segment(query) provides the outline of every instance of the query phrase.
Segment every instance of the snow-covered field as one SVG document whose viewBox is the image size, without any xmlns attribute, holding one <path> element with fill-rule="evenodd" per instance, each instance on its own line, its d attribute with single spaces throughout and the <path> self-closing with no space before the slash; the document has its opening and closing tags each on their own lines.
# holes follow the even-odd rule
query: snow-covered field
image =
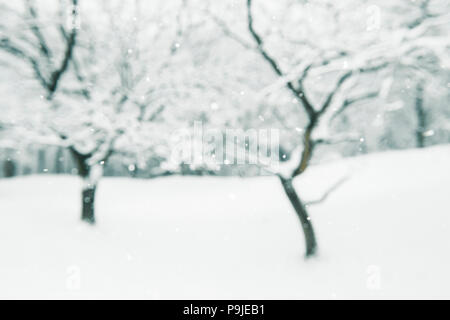
<svg viewBox="0 0 450 320">
<path fill-rule="evenodd" d="M 237 178 L 215 178 L 173 177 L 147 181 L 115 178 L 103 179 L 100 185 L 97 202 L 98 225 L 91 227 L 79 222 L 80 182 L 76 177 L 34 176 L 0 181 L 0 298 L 203 298 L 271 299 L 297 298 L 450 298 L 450 146 L 370 155 L 314 167 L 296 181 L 299 193 L 307 201 L 319 198 L 322 192 L 343 176 L 350 174 L 350 179 L 323 203 L 309 207 L 320 245 L 319 257 L 308 262 L 303 259 L 304 244 L 299 224 L 277 180 L 270 177 L 245 179 Z"/>
</svg>

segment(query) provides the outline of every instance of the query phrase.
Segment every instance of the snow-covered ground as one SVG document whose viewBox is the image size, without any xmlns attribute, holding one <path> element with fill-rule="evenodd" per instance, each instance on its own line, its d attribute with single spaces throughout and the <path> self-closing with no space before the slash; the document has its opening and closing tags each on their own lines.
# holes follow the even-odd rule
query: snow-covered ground
<svg viewBox="0 0 450 320">
<path fill-rule="evenodd" d="M 215 178 L 173 177 L 147 181 L 115 178 L 104 179 L 100 185 L 97 202 L 98 225 L 91 227 L 79 222 L 80 182 L 76 177 L 34 176 L 0 181 L 0 298 L 252 298 L 450 298 L 450 146 L 370 155 L 314 167 L 295 182 L 304 200 L 314 200 L 338 179 L 349 174 L 351 178 L 323 203 L 309 207 L 320 245 L 319 257 L 308 262 L 303 259 L 304 244 L 299 224 L 277 180 L 271 177 L 245 179 L 237 178 Z"/>
</svg>

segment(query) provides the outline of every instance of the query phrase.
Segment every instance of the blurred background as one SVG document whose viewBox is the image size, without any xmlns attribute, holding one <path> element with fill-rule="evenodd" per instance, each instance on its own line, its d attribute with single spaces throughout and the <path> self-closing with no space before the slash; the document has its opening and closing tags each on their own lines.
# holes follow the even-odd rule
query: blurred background
<svg viewBox="0 0 450 320">
<path fill-rule="evenodd" d="M 257 46 L 248 29 L 246 1 L 226 1 L 222 3 L 206 3 L 198 1 L 33 1 L 1 2 L 1 114 L 0 119 L 1 177 L 34 174 L 78 174 L 78 169 L 69 149 L 73 147 L 89 152 L 102 145 L 111 144 L 111 156 L 103 167 L 106 176 L 151 177 L 159 172 L 157 167 L 169 157 L 171 132 L 199 121 L 213 128 L 278 128 L 281 132 L 281 161 L 289 159 L 292 151 L 301 144 L 305 113 L 258 51 Z M 339 111 L 326 119 L 326 136 L 341 137 L 341 143 L 320 147 L 315 159 L 345 157 L 386 150 L 425 147 L 450 142 L 448 2 L 444 1 L 343 1 L 338 4 L 331 1 L 283 1 L 276 2 L 258 1 L 254 4 L 255 27 L 286 78 L 297 79 L 312 62 L 314 67 L 304 81 L 310 99 L 317 104 L 329 93 L 339 72 L 380 63 L 386 63 L 378 72 L 356 75 L 341 88 L 331 107 Z M 184 174 L 256 175 L 261 171 L 249 168 L 192 168 L 182 166 L 173 169 Z"/>
<path fill-rule="evenodd" d="M 0 0 L 0 298 L 254 298 L 450 298 L 449 188 L 450 184 L 450 2 L 446 0 L 237 0 L 215 1 L 189 0 Z M 200 123 L 205 131 L 216 132 L 215 141 L 223 146 L 227 129 L 243 132 L 231 141 L 224 158 L 202 137 L 195 136 L 195 125 Z M 205 158 L 195 161 L 178 155 L 185 146 L 202 146 Z M 256 154 L 272 161 L 243 162 L 234 151 L 241 147 L 250 158 Z M 276 132 L 276 137 L 251 137 L 251 133 Z M 276 151 L 267 152 L 268 143 L 276 142 Z M 305 261 L 303 256 L 319 258 Z"/>
</svg>

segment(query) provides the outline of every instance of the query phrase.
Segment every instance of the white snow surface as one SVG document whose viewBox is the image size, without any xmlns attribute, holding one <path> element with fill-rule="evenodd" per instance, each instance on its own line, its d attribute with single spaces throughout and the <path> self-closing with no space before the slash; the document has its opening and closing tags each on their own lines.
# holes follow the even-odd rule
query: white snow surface
<svg viewBox="0 0 450 320">
<path fill-rule="evenodd" d="M 92 227 L 79 221 L 82 183 L 77 177 L 43 175 L 0 180 L 0 298 L 87 299 L 101 298 L 174 299 L 309 299 L 450 298 L 450 146 L 440 146 L 427 149 L 390 152 L 358 157 L 313 167 L 295 181 L 298 192 L 305 201 L 316 200 L 334 182 L 347 175 L 351 178 L 323 202 L 309 208 L 316 231 L 320 248 L 318 258 L 305 261 L 303 235 L 297 218 L 275 177 L 244 178 L 200 177 L 172 177 L 149 180 L 106 178 L 100 182 L 97 201 L 97 225 Z"/>
</svg>

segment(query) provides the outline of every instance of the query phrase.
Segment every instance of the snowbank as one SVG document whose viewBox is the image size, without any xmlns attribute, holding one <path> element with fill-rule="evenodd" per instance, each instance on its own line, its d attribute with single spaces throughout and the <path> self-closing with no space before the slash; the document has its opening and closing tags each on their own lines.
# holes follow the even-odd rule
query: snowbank
<svg viewBox="0 0 450 320">
<path fill-rule="evenodd" d="M 314 167 L 296 182 L 299 193 L 307 201 L 316 200 L 331 184 L 347 174 L 351 177 L 323 203 L 309 207 L 320 246 L 319 257 L 310 261 L 303 260 L 304 243 L 298 221 L 275 178 L 231 178 L 171 177 L 154 180 L 104 179 L 100 184 L 97 202 L 98 226 L 91 227 L 79 222 L 80 182 L 76 177 L 34 176 L 0 181 L 0 298 L 252 298 L 450 298 L 450 165 L 450 146 L 371 155 Z"/>
</svg>

